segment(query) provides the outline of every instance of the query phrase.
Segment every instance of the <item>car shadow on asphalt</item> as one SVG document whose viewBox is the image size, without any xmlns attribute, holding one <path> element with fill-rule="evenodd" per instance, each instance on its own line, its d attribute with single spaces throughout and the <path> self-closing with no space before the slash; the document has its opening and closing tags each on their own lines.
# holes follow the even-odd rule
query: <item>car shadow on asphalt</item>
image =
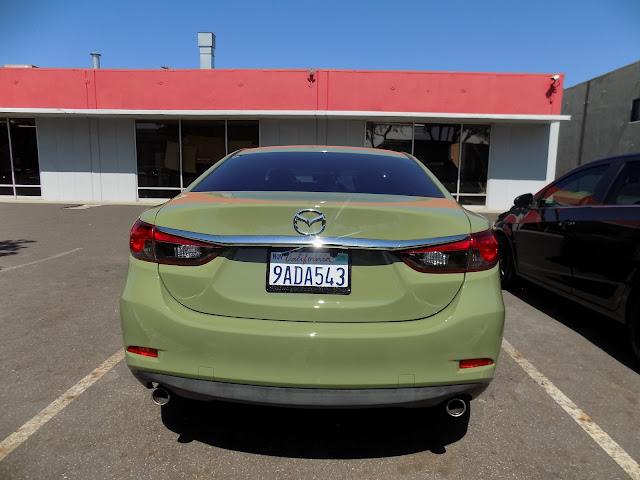
<svg viewBox="0 0 640 480">
<path fill-rule="evenodd" d="M 36 242 L 33 240 L 17 239 L 19 240 L 8 240 L 0 241 L 0 257 L 4 256 L 15 255 L 19 253 L 19 250 L 26 248 L 28 244 Z"/>
<path fill-rule="evenodd" d="M 469 411 L 457 420 L 447 416 L 443 408 L 417 409 L 362 409 L 340 410 L 295 409 L 237 404 L 222 402 L 201 402 L 183 399 L 162 406 L 162 420 L 166 427 L 179 435 L 178 441 L 182 443 L 197 441 L 213 446 L 235 451 L 272 456 L 312 459 L 353 459 L 390 457 L 426 451 L 441 454 L 446 453 L 446 446 L 456 442 L 464 437 L 468 429 Z"/>
<path fill-rule="evenodd" d="M 518 283 L 507 291 L 515 296 L 545 314 L 573 330 L 615 359 L 629 368 L 640 373 L 640 366 L 634 357 L 631 349 L 628 331 L 626 325 L 612 319 L 530 282 L 519 278 Z"/>
</svg>

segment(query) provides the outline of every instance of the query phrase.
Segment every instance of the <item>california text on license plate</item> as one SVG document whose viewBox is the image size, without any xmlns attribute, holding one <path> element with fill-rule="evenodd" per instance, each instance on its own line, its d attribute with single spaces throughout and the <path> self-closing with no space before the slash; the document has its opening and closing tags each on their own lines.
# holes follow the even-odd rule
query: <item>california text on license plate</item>
<svg viewBox="0 0 640 480">
<path fill-rule="evenodd" d="M 312 251 L 304 250 L 282 251 L 271 250 L 269 254 L 266 286 L 267 292 L 314 293 L 349 294 L 351 290 L 351 264 L 349 252 L 333 251 Z"/>
</svg>

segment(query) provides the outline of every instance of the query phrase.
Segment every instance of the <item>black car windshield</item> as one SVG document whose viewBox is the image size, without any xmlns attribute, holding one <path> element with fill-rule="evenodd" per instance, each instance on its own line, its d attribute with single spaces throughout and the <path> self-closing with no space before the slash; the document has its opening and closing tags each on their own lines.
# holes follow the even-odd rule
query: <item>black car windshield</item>
<svg viewBox="0 0 640 480">
<path fill-rule="evenodd" d="M 311 192 L 341 192 L 414 196 L 443 198 L 443 194 L 416 162 L 407 157 L 334 151 L 302 151 L 290 152 L 274 151 L 270 152 L 241 153 L 224 162 L 193 188 L 193 192 L 228 191 L 288 191 Z"/>
</svg>

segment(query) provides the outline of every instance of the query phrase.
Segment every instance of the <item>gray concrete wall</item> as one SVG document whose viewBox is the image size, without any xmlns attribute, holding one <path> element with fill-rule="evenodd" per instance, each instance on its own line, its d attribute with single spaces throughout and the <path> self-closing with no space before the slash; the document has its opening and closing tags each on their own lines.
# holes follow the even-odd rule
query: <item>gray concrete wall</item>
<svg viewBox="0 0 640 480">
<path fill-rule="evenodd" d="M 561 124 L 556 175 L 558 176 L 577 166 L 602 157 L 640 151 L 640 122 L 630 122 L 631 107 L 634 99 L 640 98 L 640 61 L 567 89 L 563 93 L 563 101 L 562 114 L 572 115 L 572 121 Z M 582 117 L 586 103 L 586 117 Z"/>
<path fill-rule="evenodd" d="M 133 120 L 123 119 L 55 118 L 37 118 L 37 129 L 42 192 L 42 198 L 47 200 L 76 201 L 135 201 L 137 197 L 136 188 L 136 160 L 134 127 Z"/>
</svg>

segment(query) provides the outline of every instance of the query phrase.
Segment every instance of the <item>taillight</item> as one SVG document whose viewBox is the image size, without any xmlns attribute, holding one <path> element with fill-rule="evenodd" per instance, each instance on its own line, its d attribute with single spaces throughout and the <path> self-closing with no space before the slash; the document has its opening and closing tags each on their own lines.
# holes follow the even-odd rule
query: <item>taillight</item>
<svg viewBox="0 0 640 480">
<path fill-rule="evenodd" d="M 176 236 L 170 235 L 160 231 L 154 226 L 138 219 L 132 227 L 130 238 L 130 250 L 132 255 L 140 260 L 163 264 L 182 265 L 201 265 L 213 259 L 223 250 L 219 247 Z"/>
<path fill-rule="evenodd" d="M 432 273 L 456 273 L 486 270 L 495 266 L 498 261 L 498 243 L 493 230 L 489 230 L 472 234 L 463 240 L 457 242 L 405 251 L 399 253 L 400 258 L 410 267 L 421 272 Z"/>
</svg>

